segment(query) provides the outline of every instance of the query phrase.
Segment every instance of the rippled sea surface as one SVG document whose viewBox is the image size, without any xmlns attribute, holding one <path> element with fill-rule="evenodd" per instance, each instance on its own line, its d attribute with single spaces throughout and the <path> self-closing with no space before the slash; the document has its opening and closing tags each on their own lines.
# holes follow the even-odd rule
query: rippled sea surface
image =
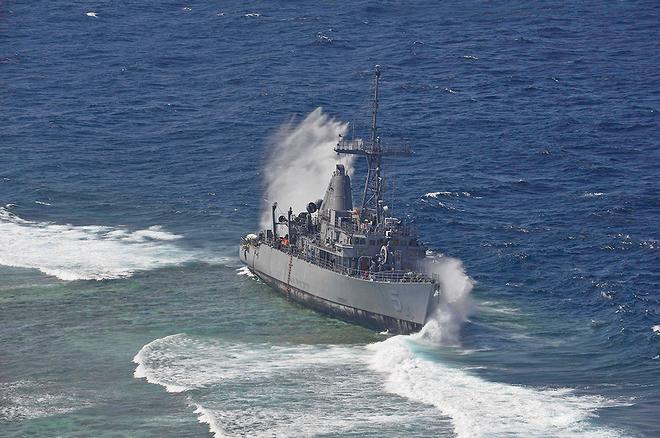
<svg viewBox="0 0 660 438">
<path fill-rule="evenodd" d="M 0 4 L 0 436 L 19 436 L 660 436 L 660 385 L 660 8 L 657 2 L 441 2 L 117 2 L 11 1 Z M 322 106 L 325 123 L 354 121 L 358 131 L 368 119 L 371 72 L 375 64 L 382 65 L 382 137 L 409 141 L 417 151 L 412 158 L 384 162 L 393 212 L 415 223 L 421 238 L 433 249 L 460 260 L 474 283 L 472 312 L 456 345 L 436 345 L 414 336 L 389 337 L 331 319 L 290 303 L 242 270 L 236 253 L 240 236 L 256 230 L 264 200 L 264 177 L 280 134 Z M 355 185 L 364 177 L 364 163 L 355 164 Z M 278 171 L 297 176 L 295 165 Z"/>
</svg>

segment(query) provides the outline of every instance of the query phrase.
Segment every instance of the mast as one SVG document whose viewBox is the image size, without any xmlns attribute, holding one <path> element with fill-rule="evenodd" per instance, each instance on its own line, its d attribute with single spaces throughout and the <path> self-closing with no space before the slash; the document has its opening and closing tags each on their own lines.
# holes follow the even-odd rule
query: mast
<svg viewBox="0 0 660 438">
<path fill-rule="evenodd" d="M 371 149 L 371 153 L 366 154 L 368 166 L 367 175 L 363 192 L 361 207 L 361 211 L 366 213 L 369 209 L 375 210 L 377 217 L 377 223 L 380 222 L 380 207 L 382 199 L 382 187 L 380 174 L 381 156 L 380 139 L 377 134 L 377 120 L 379 105 L 379 96 L 380 66 L 376 65 L 374 69 L 374 92 L 372 104 L 372 121 L 370 137 Z"/>
<path fill-rule="evenodd" d="M 372 143 L 375 143 L 377 139 L 377 116 L 379 104 L 379 88 L 380 70 L 380 66 L 376 64 L 374 71 L 374 95 L 372 105 L 372 118 L 371 135 L 371 139 Z"/>
<path fill-rule="evenodd" d="M 381 175 L 381 163 L 383 155 L 410 155 L 411 151 L 407 146 L 396 148 L 383 149 L 380 138 L 377 133 L 378 126 L 379 94 L 379 84 L 381 73 L 380 66 L 376 65 L 374 69 L 373 87 L 374 91 L 372 105 L 372 114 L 370 139 L 366 141 L 359 139 L 348 140 L 341 138 L 334 150 L 338 153 L 364 155 L 367 160 L 367 173 L 362 198 L 360 215 L 362 219 L 369 218 L 370 213 L 374 215 L 376 224 L 382 223 L 383 203 L 382 197 L 383 193 L 383 179 Z"/>
</svg>

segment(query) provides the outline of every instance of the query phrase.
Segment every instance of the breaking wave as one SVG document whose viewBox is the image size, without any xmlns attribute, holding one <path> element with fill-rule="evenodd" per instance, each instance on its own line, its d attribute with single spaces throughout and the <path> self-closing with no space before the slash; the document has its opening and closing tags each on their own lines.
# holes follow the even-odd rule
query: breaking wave
<svg viewBox="0 0 660 438">
<path fill-rule="evenodd" d="M 451 430 L 447 420 L 437 417 L 435 409 L 382 393 L 381 380 L 367 369 L 364 347 L 321 345 L 276 346 L 265 344 L 224 343 L 219 341 L 195 339 L 181 333 L 153 341 L 143 347 L 133 360 L 137 365 L 135 376 L 163 386 L 170 392 L 185 393 L 188 403 L 200 422 L 208 425 L 210 432 L 216 436 L 313 436 L 321 434 L 352 433 L 357 435 L 382 431 L 403 435 L 406 425 L 415 422 L 430 431 Z"/>
<path fill-rule="evenodd" d="M 98 280 L 128 277 L 135 272 L 184 263 L 196 259 L 194 254 L 179 247 L 174 242 L 182 237 L 155 226 L 140 230 L 129 230 L 121 227 L 60 225 L 48 222 L 35 222 L 23 219 L 5 209 L 0 207 L 0 233 L 2 240 L 0 247 L 0 265 L 24 268 L 32 268 L 66 281 L 77 280 Z"/>
<path fill-rule="evenodd" d="M 436 407 L 441 413 L 450 417 L 456 434 L 460 437 L 503 436 L 592 436 L 596 437 L 619 436 L 618 431 L 594 427 L 590 421 L 595 416 L 598 409 L 622 405 L 599 396 L 578 396 L 570 389 L 540 389 L 487 381 L 459 368 L 445 366 L 441 363 L 421 358 L 414 354 L 415 337 L 398 336 L 367 347 L 373 353 L 369 361 L 371 369 L 383 375 L 385 388 L 388 392 Z"/>
<path fill-rule="evenodd" d="M 600 409 L 623 404 L 597 396 L 581 396 L 566 388 L 542 389 L 487 381 L 471 373 L 467 368 L 453 367 L 416 355 L 415 350 L 429 342 L 420 335 L 392 337 L 385 341 L 365 346 L 307 345 L 277 346 L 266 344 L 227 343 L 178 334 L 156 340 L 144 346 L 135 356 L 135 377 L 163 386 L 168 392 L 185 393 L 192 410 L 215 436 L 309 436 L 327 433 L 405 435 L 411 423 L 424 429 L 428 435 L 445 435 L 454 433 L 460 437 L 503 436 L 618 436 L 617 431 L 594 426 L 591 421 Z"/>
</svg>

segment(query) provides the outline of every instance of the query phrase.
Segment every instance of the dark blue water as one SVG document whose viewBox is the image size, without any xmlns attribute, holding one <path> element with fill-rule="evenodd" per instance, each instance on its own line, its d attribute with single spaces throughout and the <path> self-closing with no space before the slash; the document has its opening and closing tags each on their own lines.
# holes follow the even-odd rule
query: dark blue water
<svg viewBox="0 0 660 438">
<path fill-rule="evenodd" d="M 575 435 L 660 436 L 660 111 L 660 5 L 652 1 L 578 4 L 487 2 L 362 2 L 317 4 L 313 2 L 160 2 L 152 3 L 44 1 L 0 4 L 0 308 L 0 436 L 49 435 L 203 436 L 207 434 L 344 435 Z M 382 336 L 326 318 L 286 302 L 252 279 L 236 275 L 239 236 L 256 229 L 263 201 L 263 173 L 276 131 L 293 117 L 295 124 L 318 107 L 339 121 L 368 121 L 369 84 L 374 63 L 382 65 L 382 137 L 405 138 L 416 148 L 414 158 L 384 163 L 396 213 L 413 221 L 430 247 L 461 260 L 474 281 L 475 311 L 463 329 L 461 347 L 411 347 L 417 356 L 390 365 L 424 386 L 409 385 L 363 357 Z M 152 385 L 133 376 L 137 352 L 150 357 Z M 295 367 L 283 374 L 281 362 L 302 364 L 311 374 L 301 376 Z M 364 177 L 364 163 L 357 163 L 354 179 Z M 237 369 L 259 377 L 244 382 Z M 467 401 L 473 394 L 493 409 Z M 511 410 L 522 413 L 515 422 L 506 413 Z M 416 372 L 407 360 L 423 361 Z M 292 397 L 287 388 L 304 388 Z M 350 398 L 340 388 L 355 388 Z"/>
</svg>

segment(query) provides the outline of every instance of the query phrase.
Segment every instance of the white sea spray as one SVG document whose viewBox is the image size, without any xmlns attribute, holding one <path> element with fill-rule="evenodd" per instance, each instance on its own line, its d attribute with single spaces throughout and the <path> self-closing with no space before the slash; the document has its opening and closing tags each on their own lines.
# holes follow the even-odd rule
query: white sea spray
<svg viewBox="0 0 660 438">
<path fill-rule="evenodd" d="M 317 108 L 298 123 L 292 120 L 280 128 L 271 141 L 267 159 L 264 169 L 265 199 L 261 223 L 261 229 L 270 228 L 270 206 L 277 201 L 282 213 L 292 207 L 295 214 L 305 210 L 307 203 L 322 198 L 336 164 L 340 162 L 345 165 L 348 172 L 352 173 L 353 157 L 341 157 L 333 151 L 340 135 L 345 133 L 348 125 L 334 119 L 323 113 L 322 108 Z"/>
<path fill-rule="evenodd" d="M 432 303 L 433 307 L 430 311 L 425 325 L 418 334 L 412 335 L 416 338 L 423 339 L 438 345 L 455 345 L 459 343 L 461 328 L 468 318 L 474 307 L 470 294 L 473 288 L 473 280 L 465 273 L 462 262 L 458 259 L 445 256 L 434 255 L 425 259 L 421 265 L 423 271 L 433 276 L 438 282 L 440 286 L 439 296 Z"/>
</svg>

